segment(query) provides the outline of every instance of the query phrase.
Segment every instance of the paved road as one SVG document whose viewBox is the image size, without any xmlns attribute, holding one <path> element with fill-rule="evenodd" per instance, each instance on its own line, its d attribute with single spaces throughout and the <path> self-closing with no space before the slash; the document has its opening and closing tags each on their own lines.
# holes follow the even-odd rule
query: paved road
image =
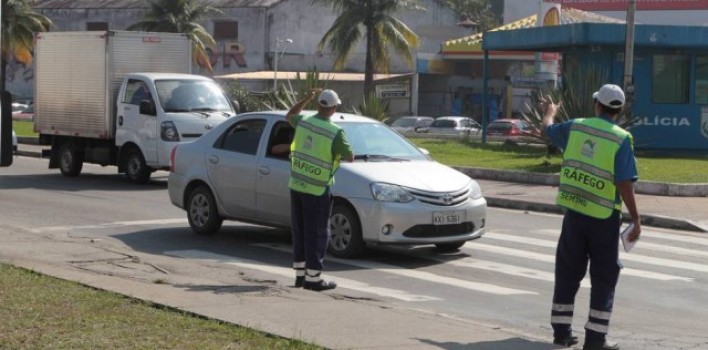
<svg viewBox="0 0 708 350">
<path fill-rule="evenodd" d="M 526 213 L 511 210 L 489 209 L 488 232 L 482 239 L 468 243 L 459 253 L 442 255 L 430 247 L 378 249 L 361 260 L 327 259 L 327 274 L 342 286 L 331 293 L 314 293 L 292 289 L 288 232 L 231 222 L 215 237 L 196 237 L 188 228 L 184 213 L 168 204 L 164 174 L 160 172 L 148 186 L 130 185 L 111 169 L 88 165 L 86 176 L 67 178 L 47 169 L 45 161 L 20 157 L 12 168 L 3 169 L 0 178 L 3 199 L 0 203 L 0 259 L 41 268 L 60 276 L 169 304 L 180 308 L 286 336 L 310 340 L 332 348 L 555 349 L 549 343 L 548 307 L 551 297 L 554 247 L 561 221 L 558 215 Z M 708 343 L 702 326 L 708 322 L 704 307 L 708 302 L 707 235 L 645 227 L 645 236 L 632 254 L 621 254 L 625 266 L 618 290 L 616 311 L 612 323 L 612 335 L 623 343 L 625 349 L 663 349 L 700 348 Z M 588 305 L 587 281 L 579 294 L 578 305 Z M 580 329 L 586 312 L 581 307 L 575 320 Z M 158 280 L 167 280 L 166 286 L 152 283 Z M 304 315 L 294 323 L 297 314 Z"/>
</svg>

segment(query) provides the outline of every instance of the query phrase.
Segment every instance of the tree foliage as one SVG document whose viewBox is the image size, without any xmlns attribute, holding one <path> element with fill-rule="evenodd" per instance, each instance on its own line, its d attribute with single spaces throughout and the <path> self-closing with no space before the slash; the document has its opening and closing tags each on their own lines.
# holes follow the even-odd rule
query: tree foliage
<svg viewBox="0 0 708 350">
<path fill-rule="evenodd" d="M 224 13 L 222 11 L 199 0 L 148 0 L 149 5 L 149 9 L 140 21 L 129 26 L 126 30 L 138 30 L 158 32 L 162 32 L 185 33 L 192 43 L 192 48 L 193 60 L 200 66 L 212 72 L 213 70 L 207 52 L 207 46 L 216 45 L 216 41 L 203 26 L 199 24 L 200 20 L 211 15 Z"/>
<path fill-rule="evenodd" d="M 478 31 L 483 32 L 487 30 L 495 28 L 501 25 L 501 19 L 492 11 L 491 0 L 447 0 L 448 5 L 455 11 L 457 12 L 461 20 L 469 19 L 476 23 L 477 23 Z"/>
<path fill-rule="evenodd" d="M 421 8 L 418 1 L 408 0 L 312 0 L 313 3 L 320 3 L 330 6 L 338 16 L 332 26 L 324 35 L 318 45 L 320 50 L 326 47 L 336 55 L 335 64 L 335 69 L 342 69 L 348 60 L 350 54 L 359 42 L 363 40 L 366 47 L 365 54 L 365 69 L 364 92 L 366 96 L 371 96 L 373 92 L 373 74 L 378 73 L 387 73 L 390 65 L 391 57 L 388 49 L 392 49 L 403 58 L 405 62 L 412 66 L 414 59 L 411 49 L 418 47 L 420 42 L 419 37 L 404 23 L 396 18 L 396 14 L 405 9 Z"/>
<path fill-rule="evenodd" d="M 28 0 L 2 0 L 2 20 L 1 38 L 2 75 L 1 90 L 5 90 L 5 79 L 8 60 L 12 57 L 17 61 L 28 66 L 32 61 L 33 53 L 33 42 L 35 33 L 48 31 L 52 23 L 50 19 L 38 13 L 34 12 Z"/>
</svg>

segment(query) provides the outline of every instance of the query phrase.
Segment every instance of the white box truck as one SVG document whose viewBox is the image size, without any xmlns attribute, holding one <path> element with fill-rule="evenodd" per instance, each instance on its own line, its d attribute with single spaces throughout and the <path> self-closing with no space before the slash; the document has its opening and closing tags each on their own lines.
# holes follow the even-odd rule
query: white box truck
<svg viewBox="0 0 708 350">
<path fill-rule="evenodd" d="M 42 145 L 51 145 L 49 168 L 58 168 L 66 176 L 79 176 L 84 162 L 105 165 L 118 165 L 118 173 L 125 173 L 128 179 L 137 183 L 147 183 L 153 170 L 168 169 L 170 152 L 177 143 L 193 141 L 227 118 L 235 114 L 235 103 L 228 100 L 219 86 L 211 78 L 190 74 L 192 65 L 191 44 L 185 34 L 117 31 L 91 31 L 87 32 L 50 32 L 37 34 L 35 38 L 35 99 L 34 123 Z"/>
</svg>

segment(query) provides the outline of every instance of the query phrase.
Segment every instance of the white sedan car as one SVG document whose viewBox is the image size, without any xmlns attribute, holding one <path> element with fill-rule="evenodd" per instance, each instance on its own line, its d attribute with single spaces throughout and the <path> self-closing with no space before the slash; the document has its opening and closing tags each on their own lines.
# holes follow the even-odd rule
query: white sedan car
<svg viewBox="0 0 708 350">
<path fill-rule="evenodd" d="M 354 257 L 363 252 L 367 244 L 401 244 L 410 245 L 433 244 L 442 250 L 456 250 L 469 240 L 478 238 L 485 233 L 486 202 L 477 182 L 460 172 L 434 161 L 424 152 L 382 123 L 369 118 L 337 112 L 331 119 L 343 128 L 356 156 L 353 163 L 344 162 L 336 173 L 332 192 L 334 199 L 330 226 L 332 234 L 329 251 L 338 257 Z M 288 185 L 290 166 L 288 154 L 273 154 L 273 145 L 291 142 L 293 129 L 285 120 L 285 111 L 269 111 L 243 114 L 227 120 L 193 142 L 178 145 L 171 154 L 172 169 L 168 181 L 168 194 L 173 204 L 186 210 L 190 227 L 198 234 L 212 234 L 218 231 L 224 219 L 287 228 L 290 224 L 290 192 Z"/>
</svg>

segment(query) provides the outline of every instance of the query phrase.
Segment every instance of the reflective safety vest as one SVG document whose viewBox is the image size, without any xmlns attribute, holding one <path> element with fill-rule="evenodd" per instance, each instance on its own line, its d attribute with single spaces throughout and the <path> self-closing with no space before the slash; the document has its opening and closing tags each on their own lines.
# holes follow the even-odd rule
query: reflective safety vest
<svg viewBox="0 0 708 350">
<path fill-rule="evenodd" d="M 631 145 L 633 141 L 631 134 L 615 124 L 600 118 L 575 119 L 571 126 L 567 145 L 563 154 L 564 158 L 560 175 L 560 184 L 557 199 L 557 204 L 580 213 L 599 219 L 608 218 L 614 210 L 621 210 L 622 202 L 617 200 L 617 191 L 615 183 L 615 157 L 624 140 L 629 137 Z"/>
<path fill-rule="evenodd" d="M 332 148 L 334 140 L 341 128 L 328 120 L 324 120 L 315 116 L 304 116 L 297 125 L 294 139 L 291 145 L 291 174 L 288 186 L 293 190 L 314 195 L 322 195 L 333 182 L 333 175 L 339 164 L 339 159 L 334 158 Z"/>
</svg>

